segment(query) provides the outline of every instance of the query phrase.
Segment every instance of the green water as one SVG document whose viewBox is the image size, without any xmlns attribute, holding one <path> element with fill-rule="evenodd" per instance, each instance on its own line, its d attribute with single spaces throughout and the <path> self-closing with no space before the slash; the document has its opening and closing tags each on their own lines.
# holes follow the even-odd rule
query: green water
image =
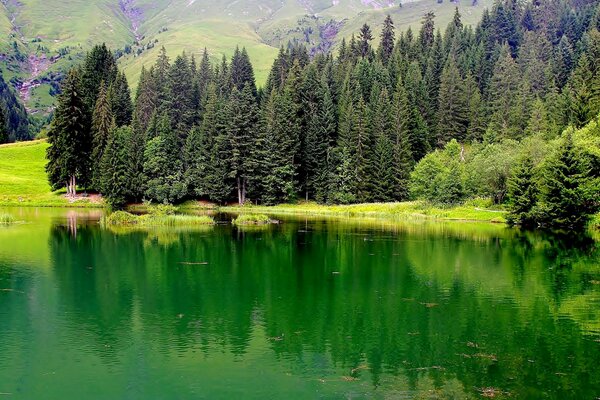
<svg viewBox="0 0 600 400">
<path fill-rule="evenodd" d="M 98 225 L 99 212 L 29 209 L 11 209 L 11 214 L 28 223 L 0 228 L 0 397 L 10 399 L 477 399 L 485 395 L 513 399 L 596 399 L 600 394 L 600 250 L 590 238 L 572 239 L 520 232 L 493 225 L 322 220 L 285 220 L 283 224 L 262 229 L 240 229 L 227 225 L 191 230 L 160 230 L 153 232 L 106 231 Z"/>
</svg>

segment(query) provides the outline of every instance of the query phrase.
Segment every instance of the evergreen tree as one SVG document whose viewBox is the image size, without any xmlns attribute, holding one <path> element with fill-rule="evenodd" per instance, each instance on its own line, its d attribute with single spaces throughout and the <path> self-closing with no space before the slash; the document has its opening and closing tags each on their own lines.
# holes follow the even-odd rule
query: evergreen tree
<svg viewBox="0 0 600 400">
<path fill-rule="evenodd" d="M 108 98 L 110 103 L 112 114 L 114 116 L 116 127 L 130 125 L 131 123 L 133 111 L 129 86 L 126 78 L 124 72 L 118 72 L 108 91 Z"/>
<path fill-rule="evenodd" d="M 0 144 L 7 143 L 9 140 L 8 130 L 4 108 L 0 106 Z"/>
<path fill-rule="evenodd" d="M 378 98 L 374 99 L 374 104 L 371 108 L 370 126 L 374 140 L 370 170 L 370 174 L 371 186 L 373 190 L 372 197 L 372 201 L 383 202 L 393 201 L 395 196 L 394 158 L 394 143 L 392 138 L 393 130 L 391 113 L 390 100 L 386 89 L 384 88 L 380 93 Z"/>
<path fill-rule="evenodd" d="M 59 97 L 53 120 L 48 133 L 48 142 L 50 146 L 47 150 L 48 163 L 46 167 L 51 187 L 56 190 L 64 185 L 67 189 L 67 195 L 72 196 L 76 195 L 77 181 L 84 185 L 88 183 L 90 176 L 90 162 L 91 144 L 90 125 L 86 107 L 85 99 L 82 95 L 79 73 L 74 69 L 69 72 L 62 85 L 62 93 Z"/>
<path fill-rule="evenodd" d="M 359 36 L 358 51 L 359 56 L 363 58 L 367 58 L 371 56 L 372 50 L 370 43 L 373 38 L 370 27 L 365 23 L 360 30 Z"/>
<path fill-rule="evenodd" d="M 194 79 L 188 58 L 185 54 L 176 57 L 169 71 L 168 77 L 167 88 L 169 95 L 169 115 L 174 128 L 178 129 L 180 143 L 183 144 L 185 135 L 197 121 L 197 110 L 194 103 L 195 98 L 198 94 L 192 83 Z"/>
<path fill-rule="evenodd" d="M 256 97 L 257 93 L 253 68 L 246 49 L 244 47 L 240 52 L 239 48 L 236 48 L 231 63 L 230 75 L 232 84 L 239 92 L 243 91 L 245 87 L 249 88 L 252 94 Z"/>
<path fill-rule="evenodd" d="M 434 21 L 435 17 L 435 13 L 432 11 L 428 11 L 424 16 L 421 23 L 421 29 L 419 35 L 419 40 L 423 54 L 427 54 L 434 42 L 434 37 L 435 25 Z"/>
<path fill-rule="evenodd" d="M 200 99 L 204 100 L 208 93 L 208 86 L 213 82 L 214 78 L 214 74 L 212 66 L 209 57 L 208 52 L 206 48 L 204 48 L 201 61 L 199 66 L 198 75 L 198 88 Z"/>
<path fill-rule="evenodd" d="M 546 160 L 542 169 L 542 176 L 540 202 L 541 220 L 543 224 L 553 228 L 580 230 L 585 226 L 598 207 L 597 191 L 590 189 L 590 170 L 585 160 L 581 158 L 574 144 L 572 130 L 568 130 L 555 153 Z"/>
<path fill-rule="evenodd" d="M 86 111 L 91 113 L 95 105 L 100 88 L 102 82 L 109 87 L 117 76 L 117 68 L 114 56 L 105 44 L 94 46 L 87 54 L 83 64 L 80 78 L 81 82 L 81 88 L 86 106 Z"/>
<path fill-rule="evenodd" d="M 559 88 L 562 88 L 566 83 L 571 73 L 573 66 L 573 59 L 574 57 L 572 44 L 571 43 L 567 36 L 563 35 L 556 50 L 554 64 L 555 76 L 555 80 Z"/>
<path fill-rule="evenodd" d="M 135 97 L 135 107 L 133 113 L 133 123 L 135 131 L 145 133 L 148 128 L 148 125 L 152 116 L 156 111 L 158 99 L 156 83 L 151 71 L 149 71 L 142 67 L 141 73 Z"/>
<path fill-rule="evenodd" d="M 583 54 L 580 58 L 576 69 L 574 70 L 567 87 L 567 92 L 569 100 L 570 112 L 570 122 L 577 128 L 583 127 L 587 122 L 596 117 L 593 113 L 591 108 L 592 104 L 591 102 L 594 79 L 587 54 Z"/>
<path fill-rule="evenodd" d="M 381 39 L 378 51 L 379 58 L 385 66 L 387 65 L 392 54 L 394 49 L 395 34 L 394 29 L 394 24 L 392 19 L 390 15 L 388 15 L 384 21 L 383 27 L 381 35 Z"/>
<path fill-rule="evenodd" d="M 174 203 L 182 199 L 186 194 L 186 187 L 182 171 L 183 167 L 180 155 L 180 148 L 176 131 L 171 128 L 171 122 L 166 112 L 158 118 L 157 125 L 157 136 L 150 138 L 146 144 L 144 154 L 144 164 L 143 168 L 145 180 L 145 198 L 161 203 Z"/>
<path fill-rule="evenodd" d="M 132 169 L 130 147 L 132 131 L 130 127 L 122 127 L 114 130 L 110 135 L 103 155 L 100 164 L 100 185 L 102 193 L 107 203 L 113 208 L 121 208 L 125 206 L 131 195 L 131 185 L 132 181 L 131 176 Z"/>
<path fill-rule="evenodd" d="M 508 181 L 508 188 L 509 208 L 508 219 L 509 223 L 526 227 L 530 227 L 534 226 L 536 219 L 535 214 L 535 208 L 539 195 L 535 173 L 535 166 L 532 158 L 527 154 L 517 163 L 513 169 Z"/>
<path fill-rule="evenodd" d="M 238 201 L 240 205 L 244 204 L 249 187 L 249 182 L 252 178 L 252 162 L 251 155 L 253 148 L 258 126 L 258 109 L 253 92 L 253 86 L 251 82 L 240 92 L 234 87 L 228 102 L 228 108 L 227 113 L 229 120 L 227 126 L 227 134 L 229 145 L 231 152 L 229 156 L 229 177 L 235 180 L 237 188 Z"/>
<path fill-rule="evenodd" d="M 466 137 L 469 120 L 469 105 L 465 85 L 453 57 L 449 57 L 441 77 L 438 106 L 438 110 L 437 145 L 441 147 L 452 139 L 462 142 Z"/>
<path fill-rule="evenodd" d="M 96 189 L 101 189 L 101 184 L 100 180 L 101 174 L 101 167 L 100 163 L 104 153 L 107 142 L 108 143 L 111 132 L 114 128 L 115 123 L 106 87 L 102 84 L 94 110 L 92 118 L 92 155 L 91 159 L 92 171 L 92 186 Z"/>
<path fill-rule="evenodd" d="M 393 98 L 391 121 L 392 136 L 394 143 L 393 151 L 394 171 L 393 175 L 395 179 L 394 190 L 394 198 L 397 200 L 404 200 L 408 198 L 410 173 L 413 162 L 413 158 L 410 141 L 411 135 L 411 129 L 415 129 L 418 124 L 414 120 L 414 114 L 413 107 L 409 106 L 407 94 L 401 79 L 399 79 Z"/>
</svg>

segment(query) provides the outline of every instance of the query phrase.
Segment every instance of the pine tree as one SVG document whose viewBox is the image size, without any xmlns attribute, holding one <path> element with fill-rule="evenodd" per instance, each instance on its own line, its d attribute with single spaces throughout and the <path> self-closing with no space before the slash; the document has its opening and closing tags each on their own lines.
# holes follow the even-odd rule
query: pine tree
<svg viewBox="0 0 600 400">
<path fill-rule="evenodd" d="M 240 52 L 239 47 L 236 49 L 232 58 L 231 65 L 230 74 L 232 85 L 240 92 L 242 92 L 246 86 L 250 89 L 252 94 L 256 97 L 257 91 L 253 68 L 246 49 L 244 47 Z"/>
<path fill-rule="evenodd" d="M 158 57 L 152 71 L 152 77 L 154 81 L 152 85 L 156 93 L 156 110 L 160 113 L 170 110 L 170 99 L 168 90 L 169 74 L 171 67 L 170 60 L 167 54 L 164 46 L 160 49 Z"/>
<path fill-rule="evenodd" d="M 566 89 L 568 94 L 570 110 L 570 121 L 576 128 L 580 128 L 593 118 L 597 116 L 593 114 L 591 107 L 591 102 L 594 79 L 589 61 L 588 56 L 584 54 L 580 57 L 577 68 L 573 72 Z"/>
<path fill-rule="evenodd" d="M 153 72 L 149 71 L 142 67 L 141 73 L 135 97 L 135 107 L 133 113 L 133 123 L 135 131 L 145 133 L 148 128 L 148 125 L 152 116 L 156 111 L 158 99 L 157 90 L 153 76 Z"/>
<path fill-rule="evenodd" d="M 387 65 L 392 54 L 394 49 L 395 34 L 394 29 L 394 24 L 392 19 L 390 15 L 388 15 L 384 21 L 379 48 L 378 49 L 379 58 L 385 66 Z"/>
<path fill-rule="evenodd" d="M 116 127 L 130 125 L 131 123 L 133 111 L 133 104 L 132 106 L 130 91 L 127 80 L 123 72 L 118 72 L 114 80 L 111 84 L 108 91 L 108 98 L 110 103 L 112 114 L 114 116 Z"/>
<path fill-rule="evenodd" d="M 7 143 L 9 140 L 8 129 L 6 121 L 6 116 L 5 112 L 4 107 L 0 106 L 0 144 Z"/>
<path fill-rule="evenodd" d="M 580 230 L 585 226 L 598 207 L 597 192 L 589 189 L 589 166 L 581 157 L 574 144 L 572 130 L 567 130 L 561 144 L 556 150 L 555 154 L 548 158 L 542 168 L 542 177 L 540 203 L 541 222 L 547 226 L 562 229 Z"/>
<path fill-rule="evenodd" d="M 552 131 L 550 127 L 550 122 L 548 118 L 548 114 L 544 103 L 541 99 L 537 98 L 533 103 L 529 120 L 526 130 L 526 134 L 529 136 L 538 135 L 542 135 L 548 138 Z"/>
<path fill-rule="evenodd" d="M 122 208 L 127 202 L 131 195 L 131 185 L 132 181 L 131 176 L 132 169 L 130 147 L 132 131 L 130 127 L 123 127 L 115 129 L 110 135 L 108 142 L 100 163 L 100 185 L 103 196 L 108 204 L 113 208 Z"/>
<path fill-rule="evenodd" d="M 399 78 L 393 98 L 392 111 L 392 136 L 394 143 L 393 151 L 394 171 L 393 175 L 395 179 L 394 192 L 394 196 L 395 200 L 404 200 L 408 198 L 410 173 L 413 162 L 410 139 L 411 135 L 411 129 L 415 128 L 412 108 L 409 104 L 407 94 L 401 79 Z"/>
<path fill-rule="evenodd" d="M 485 103 L 483 100 L 476 81 L 475 80 L 472 75 L 468 74 L 465 80 L 465 86 L 469 109 L 469 124 L 467 132 L 467 139 L 471 142 L 477 142 L 482 141 L 487 125 L 486 120 Z"/>
<path fill-rule="evenodd" d="M 371 56 L 372 50 L 370 43 L 373 38 L 370 27 L 365 23 L 360 30 L 359 36 L 358 49 L 358 53 L 360 57 L 364 58 L 368 58 Z"/>
<path fill-rule="evenodd" d="M 145 148 L 144 155 L 144 159 L 145 195 L 148 199 L 162 203 L 174 203 L 183 198 L 186 194 L 186 187 L 182 171 L 183 167 L 179 151 L 180 147 L 176 131 L 171 128 L 171 122 L 166 111 L 157 120 L 157 136 L 147 141 Z"/>
<path fill-rule="evenodd" d="M 86 110 L 91 113 L 95 105 L 100 88 L 102 82 L 109 87 L 117 76 L 117 68 L 114 56 L 105 44 L 94 46 L 87 54 L 83 64 L 80 78 L 81 82 L 81 88 L 86 106 Z"/>
<path fill-rule="evenodd" d="M 469 120 L 469 105 L 464 82 L 453 57 L 450 56 L 442 73 L 439 94 L 437 121 L 438 121 L 437 134 L 437 145 L 441 147 L 451 140 L 455 139 L 460 142 L 464 141 L 466 137 Z"/>
<path fill-rule="evenodd" d="M 521 118 L 523 111 L 519 102 L 520 77 L 517 66 L 506 45 L 502 51 L 503 55 L 497 62 L 494 70 L 494 74 L 490 83 L 488 97 L 490 98 L 489 105 L 489 115 L 491 116 L 490 129 L 497 138 L 517 138 L 522 134 L 521 125 L 526 122 Z"/>
<path fill-rule="evenodd" d="M 48 142 L 50 146 L 47 150 L 48 163 L 46 169 L 53 190 L 65 185 L 67 189 L 67 195 L 76 196 L 77 181 L 84 185 L 88 183 L 90 176 L 90 162 L 91 144 L 90 125 L 85 100 L 81 95 L 82 91 L 78 72 L 73 69 L 68 74 L 62 85 L 62 93 L 59 98 L 53 121 L 48 132 Z"/>
<path fill-rule="evenodd" d="M 227 112 L 229 120 L 227 127 L 227 136 L 231 153 L 229 157 L 229 177 L 235 180 L 237 188 L 238 201 L 240 205 L 244 204 L 249 187 L 249 181 L 251 180 L 252 162 L 251 155 L 259 121 L 258 109 L 253 92 L 253 86 L 251 83 L 243 87 L 242 93 L 235 86 L 228 101 L 228 108 Z"/>
<path fill-rule="evenodd" d="M 559 88 L 562 88 L 567 82 L 573 67 L 573 58 L 574 58 L 572 45 L 567 36 L 563 35 L 556 50 L 554 64 L 555 76 L 555 80 Z"/>
<path fill-rule="evenodd" d="M 188 133 L 192 126 L 197 120 L 196 110 L 194 106 L 194 99 L 197 94 L 197 86 L 195 91 L 192 83 L 194 79 L 190 66 L 188 58 L 185 54 L 176 57 L 168 73 L 167 91 L 169 95 L 169 115 L 174 128 L 178 130 L 180 138 L 179 138 L 181 145 L 185 141 L 183 136 Z"/>
<path fill-rule="evenodd" d="M 214 78 L 214 74 L 212 66 L 209 57 L 208 52 L 205 47 L 204 49 L 198 71 L 198 88 L 200 99 L 204 100 L 208 93 L 208 86 L 213 82 Z"/>
<path fill-rule="evenodd" d="M 262 180 L 260 184 L 262 202 L 269 205 L 292 200 L 296 193 L 296 173 L 297 167 L 294 163 L 294 155 L 299 128 L 299 124 L 295 117 L 296 111 L 290 91 L 285 90 L 283 94 L 272 93 L 266 104 L 262 129 L 257 147 L 260 149 L 258 153 L 259 157 L 256 161 L 262 174 Z"/>
<path fill-rule="evenodd" d="M 527 154 L 514 166 L 507 184 L 508 188 L 508 198 L 509 210 L 508 219 L 509 223 L 526 227 L 533 227 L 536 221 L 535 212 L 535 207 L 537 203 L 539 194 L 535 174 L 535 166 L 532 158 Z"/>
<path fill-rule="evenodd" d="M 393 132 L 391 113 L 390 100 L 386 89 L 384 88 L 376 99 L 371 107 L 370 127 L 374 141 L 370 163 L 370 176 L 372 192 L 372 200 L 378 202 L 386 202 L 394 200 L 395 191 L 394 168 L 394 143 L 392 138 Z"/>
<path fill-rule="evenodd" d="M 432 11 L 428 11 L 424 16 L 421 23 L 421 29 L 419 33 L 419 40 L 423 54 L 428 54 L 429 50 L 434 42 L 435 21 L 434 23 L 435 13 Z"/>
<path fill-rule="evenodd" d="M 100 163 L 102 158 L 112 130 L 114 129 L 115 122 L 105 85 L 102 84 L 94 110 L 92 117 L 92 155 L 91 159 L 92 171 L 92 186 L 96 189 L 101 189 L 100 177 L 102 176 Z"/>
</svg>

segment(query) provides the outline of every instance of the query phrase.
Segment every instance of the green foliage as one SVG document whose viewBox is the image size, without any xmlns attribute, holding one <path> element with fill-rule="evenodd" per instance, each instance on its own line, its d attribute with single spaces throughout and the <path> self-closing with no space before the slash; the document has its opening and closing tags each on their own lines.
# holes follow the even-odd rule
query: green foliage
<svg viewBox="0 0 600 400">
<path fill-rule="evenodd" d="M 241 214 L 231 222 L 235 225 L 261 225 L 268 224 L 272 221 L 270 219 L 267 215 L 261 214 Z"/>
<path fill-rule="evenodd" d="M 132 193 L 131 184 L 132 181 L 131 176 L 133 170 L 132 165 L 131 150 L 130 146 L 131 142 L 132 131 L 130 127 L 115 128 L 110 134 L 106 148 L 100 163 L 100 184 L 101 190 L 108 205 L 117 209 L 123 207 L 131 197 Z"/>
<path fill-rule="evenodd" d="M 146 227 L 185 227 L 207 225 L 214 225 L 214 220 L 210 216 L 200 215 L 202 216 L 186 215 L 162 214 L 153 214 L 135 215 L 122 211 L 116 211 L 107 216 L 102 219 L 103 226 L 121 227 L 126 226 L 133 227 L 133 226 L 142 228 Z"/>
</svg>

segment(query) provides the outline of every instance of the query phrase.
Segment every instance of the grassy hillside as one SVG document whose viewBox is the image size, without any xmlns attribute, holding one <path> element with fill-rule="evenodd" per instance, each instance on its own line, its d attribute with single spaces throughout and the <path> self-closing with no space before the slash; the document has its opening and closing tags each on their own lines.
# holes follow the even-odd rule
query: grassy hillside
<svg viewBox="0 0 600 400">
<path fill-rule="evenodd" d="M 45 170 L 46 159 L 45 154 L 48 145 L 44 140 L 25 142 L 12 144 L 0 145 L 0 205 L 5 206 L 12 205 L 33 206 L 88 206 L 93 204 L 85 200 L 71 203 L 60 193 L 51 191 L 47 178 Z"/>
<path fill-rule="evenodd" d="M 15 79 L 16 86 L 36 79 L 34 88 L 25 99 L 33 113 L 46 114 L 54 99 L 49 94 L 48 80 L 56 79 L 56 73 L 63 71 L 81 60 L 83 54 L 94 44 L 104 42 L 115 50 L 130 47 L 132 52 L 120 58 L 119 62 L 126 72 L 134 88 L 142 66 L 154 64 L 159 47 L 165 46 L 170 56 L 174 56 L 184 51 L 199 56 L 203 48 L 207 48 L 214 59 L 219 60 L 222 55 L 230 56 L 236 45 L 246 46 L 255 67 L 258 85 L 263 85 L 279 46 L 291 40 L 307 41 L 308 47 L 316 47 L 326 39 L 329 48 L 334 47 L 341 39 L 355 33 L 364 22 L 370 23 L 378 35 L 378 27 L 386 14 L 391 13 L 398 29 L 403 30 L 410 26 L 417 29 L 425 12 L 435 10 L 438 25 L 444 27 L 450 19 L 457 4 L 449 2 L 438 4 L 436 0 L 419 0 L 405 3 L 401 8 L 398 0 L 223 0 L 2 0 L 0 7 L 0 54 L 4 54 L 0 69 L 6 80 Z M 482 0 L 475 6 L 458 4 L 466 24 L 475 23 L 491 0 Z M 335 27 L 333 34 L 322 35 L 320 29 L 331 22 Z"/>
</svg>

